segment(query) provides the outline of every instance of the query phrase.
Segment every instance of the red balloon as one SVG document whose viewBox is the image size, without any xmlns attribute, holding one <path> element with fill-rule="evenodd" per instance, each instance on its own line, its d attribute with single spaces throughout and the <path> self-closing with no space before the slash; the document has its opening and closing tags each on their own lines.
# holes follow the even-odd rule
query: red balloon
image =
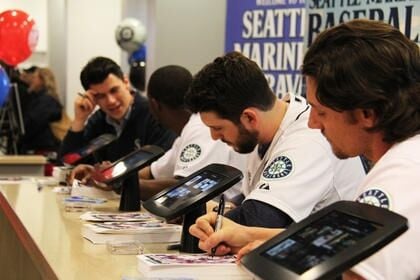
<svg viewBox="0 0 420 280">
<path fill-rule="evenodd" d="M 28 58 L 32 53 L 38 41 L 38 31 L 36 28 L 33 18 L 23 11 L 17 10 L 8 10 L 0 13 L 0 59 L 9 65 L 14 66 Z"/>
</svg>

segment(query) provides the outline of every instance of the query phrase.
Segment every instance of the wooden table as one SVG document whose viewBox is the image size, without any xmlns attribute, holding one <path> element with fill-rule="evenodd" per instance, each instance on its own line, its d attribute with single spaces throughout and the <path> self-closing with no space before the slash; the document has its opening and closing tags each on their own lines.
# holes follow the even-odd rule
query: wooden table
<svg viewBox="0 0 420 280">
<path fill-rule="evenodd" d="M 24 175 L 29 176 L 44 176 L 44 167 L 47 162 L 46 157 L 39 155 L 0 155 L 0 176 L 20 176 Z"/>
<path fill-rule="evenodd" d="M 135 255 L 113 255 L 108 252 L 105 245 L 94 245 L 81 236 L 82 221 L 78 218 L 81 213 L 65 211 L 62 203 L 63 195 L 52 192 L 52 187 L 44 187 L 41 191 L 37 190 L 36 183 L 30 180 L 14 183 L 0 183 L 0 271 L 2 279 L 112 279 L 120 279 L 124 276 L 139 276 L 136 269 L 137 260 Z M 119 201 L 112 201 L 100 206 L 94 210 L 109 211 L 117 211 Z M 153 244 L 146 246 L 146 252 L 165 252 L 166 245 L 162 244 Z"/>
</svg>

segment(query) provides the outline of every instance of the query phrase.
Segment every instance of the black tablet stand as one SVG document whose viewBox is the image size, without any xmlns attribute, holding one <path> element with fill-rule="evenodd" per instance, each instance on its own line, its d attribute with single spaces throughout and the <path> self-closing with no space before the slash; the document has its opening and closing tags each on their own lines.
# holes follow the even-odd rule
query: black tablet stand
<svg viewBox="0 0 420 280">
<path fill-rule="evenodd" d="M 138 175 L 138 174 L 139 173 L 135 172 L 133 174 L 124 179 L 121 183 L 121 195 L 119 209 L 121 211 L 139 211 L 141 207 L 140 194 Z"/>
<path fill-rule="evenodd" d="M 183 215 L 183 225 L 181 239 L 180 247 L 179 248 L 180 252 L 191 253 L 199 253 L 203 252 L 198 246 L 199 239 L 195 237 L 190 234 L 189 231 L 190 226 L 194 224 L 197 218 L 205 214 L 206 214 L 206 203 L 204 203 Z"/>
<path fill-rule="evenodd" d="M 189 232 L 189 227 L 194 224 L 197 218 L 205 214 L 206 214 L 206 203 L 204 203 L 183 215 L 183 225 L 182 230 L 181 239 L 180 243 L 168 245 L 167 250 L 179 250 L 180 252 L 191 253 L 201 253 L 203 252 L 198 246 L 199 239 L 193 236 Z"/>
</svg>

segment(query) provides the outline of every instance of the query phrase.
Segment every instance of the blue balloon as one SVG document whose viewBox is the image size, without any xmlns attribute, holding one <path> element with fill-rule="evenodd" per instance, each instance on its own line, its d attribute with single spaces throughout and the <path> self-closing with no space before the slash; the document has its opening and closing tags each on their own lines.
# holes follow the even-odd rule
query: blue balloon
<svg viewBox="0 0 420 280">
<path fill-rule="evenodd" d="M 130 56 L 128 62 L 130 65 L 137 62 L 142 61 L 146 61 L 146 47 L 145 45 L 141 45 L 139 49 L 133 52 Z"/>
<path fill-rule="evenodd" d="M 7 99 L 10 89 L 10 81 L 8 76 L 5 70 L 0 65 L 0 107 L 3 107 Z"/>
</svg>

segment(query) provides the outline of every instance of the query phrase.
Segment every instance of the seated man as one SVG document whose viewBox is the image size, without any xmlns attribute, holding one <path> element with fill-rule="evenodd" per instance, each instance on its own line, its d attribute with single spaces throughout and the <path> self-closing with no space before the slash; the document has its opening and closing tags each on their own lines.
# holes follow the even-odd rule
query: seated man
<svg viewBox="0 0 420 280">
<path fill-rule="evenodd" d="M 113 60 L 103 57 L 96 57 L 88 62 L 82 71 L 80 76 L 81 82 L 86 92 L 75 99 L 75 116 L 70 129 L 63 140 L 60 151 L 61 156 L 85 146 L 91 140 L 106 132 L 116 135 L 117 139 L 95 154 L 95 160 L 91 159 L 89 163 L 108 161 L 114 161 L 131 152 L 138 146 L 154 144 L 160 146 L 166 150 L 170 148 L 176 135 L 160 126 L 150 113 L 147 100 L 138 93 L 130 91 L 130 86 L 120 67 Z M 94 112 L 96 106 L 100 109 Z"/>
<path fill-rule="evenodd" d="M 167 128 L 175 132 L 178 136 L 170 150 L 163 156 L 149 166 L 140 171 L 141 187 L 141 194 L 143 201 L 153 195 L 174 183 L 173 179 L 186 177 L 211 163 L 221 163 L 231 165 L 241 170 L 245 168 L 245 157 L 235 152 L 219 140 L 212 140 L 209 129 L 202 122 L 199 115 L 193 114 L 185 108 L 184 101 L 184 97 L 189 87 L 192 80 L 192 76 L 188 70 L 180 66 L 171 65 L 157 69 L 151 76 L 147 88 L 147 93 L 151 111 L 158 121 Z M 241 197 L 240 183 L 224 193 L 227 198 L 230 201 Z"/>
<path fill-rule="evenodd" d="M 328 143 L 319 131 L 308 128 L 309 106 L 304 98 L 290 94 L 281 100 L 276 98 L 269 86 L 264 74 L 255 62 L 236 52 L 232 52 L 216 59 L 197 73 L 186 96 L 186 102 L 191 111 L 200 113 L 201 119 L 210 129 L 213 139 L 221 139 L 239 153 L 249 153 L 247 170 L 244 181 L 244 193 L 246 197 L 242 205 L 227 213 L 228 217 L 241 224 L 251 226 L 284 227 L 295 221 L 299 221 L 318 209 L 338 200 L 353 198 L 356 187 L 365 175 L 360 158 L 340 160 L 334 156 Z"/>
<path fill-rule="evenodd" d="M 371 204 L 394 211 L 408 218 L 410 228 L 404 234 L 369 258 L 363 261 L 346 273 L 344 279 L 420 279 L 420 244 L 416 241 L 420 235 L 420 193 L 417 186 L 420 179 L 420 97 L 420 55 L 418 46 L 397 29 L 383 22 L 363 20 L 353 20 L 334 27 L 319 34 L 305 55 L 302 74 L 306 75 L 308 100 L 312 107 L 309 122 L 309 127 L 321 130 L 330 143 L 335 154 L 342 159 L 362 154 L 374 164 L 368 174 L 359 187 L 357 201 Z M 222 254 L 239 252 L 239 258 L 261 242 L 247 243 L 259 239 L 266 240 L 279 233 L 281 229 L 254 228 L 242 226 L 225 219 L 221 230 L 214 234 L 215 214 L 209 214 L 198 219 L 195 225 L 191 226 L 190 233 L 200 239 L 200 248 L 207 251 L 221 243 L 216 253 Z"/>
</svg>

